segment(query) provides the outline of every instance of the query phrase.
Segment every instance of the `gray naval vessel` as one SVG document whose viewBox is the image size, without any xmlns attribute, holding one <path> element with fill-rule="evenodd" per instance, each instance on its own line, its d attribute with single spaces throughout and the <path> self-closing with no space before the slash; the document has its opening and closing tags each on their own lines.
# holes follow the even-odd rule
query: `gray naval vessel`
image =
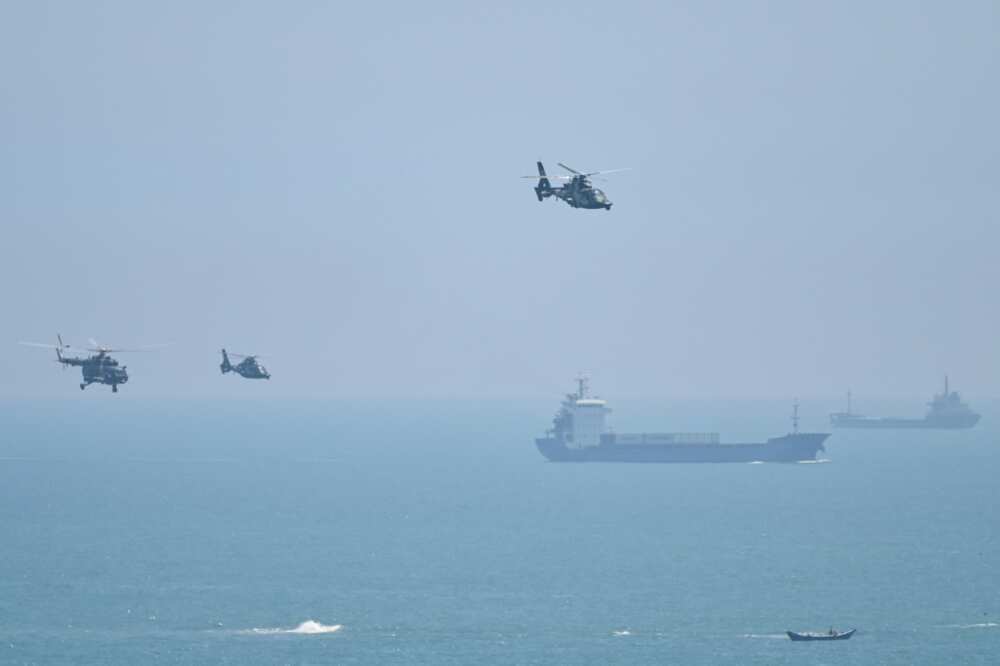
<svg viewBox="0 0 1000 666">
<path fill-rule="evenodd" d="M 606 416 L 610 411 L 605 400 L 588 396 L 586 379 L 579 378 L 577 392 L 567 394 L 553 420 L 553 424 L 544 437 L 535 439 L 538 450 L 551 462 L 625 462 L 648 463 L 713 462 L 793 462 L 814 460 L 819 451 L 825 451 L 824 443 L 829 433 L 798 433 L 797 407 L 793 420 L 793 432 L 761 443 L 722 443 L 718 433 L 653 433 L 625 434 L 609 432 L 605 425 Z"/>
<path fill-rule="evenodd" d="M 962 429 L 974 427 L 982 417 L 962 401 L 959 393 L 950 390 L 947 375 L 944 384 L 944 391 L 940 394 L 936 394 L 928 405 L 928 411 L 923 419 L 914 419 L 887 417 L 872 417 L 854 413 L 851 409 L 851 392 L 848 393 L 847 411 L 830 414 L 831 425 L 835 427 L 849 428 L 914 429 Z"/>
</svg>

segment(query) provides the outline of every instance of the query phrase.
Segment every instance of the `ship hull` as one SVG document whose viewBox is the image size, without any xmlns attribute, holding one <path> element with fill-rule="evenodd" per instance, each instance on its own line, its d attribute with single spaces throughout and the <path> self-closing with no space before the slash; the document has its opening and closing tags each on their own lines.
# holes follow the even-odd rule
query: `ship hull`
<svg viewBox="0 0 1000 666">
<path fill-rule="evenodd" d="M 620 462 L 643 463 L 706 463 L 795 462 L 815 460 L 818 451 L 825 451 L 824 444 L 829 435 L 824 433 L 802 433 L 769 439 L 765 443 L 695 445 L 689 444 L 661 445 L 630 445 L 605 442 L 598 446 L 583 448 L 568 448 L 563 439 L 554 437 L 536 438 L 536 446 L 545 458 L 553 462 Z"/>
<path fill-rule="evenodd" d="M 791 631 L 785 632 L 792 641 L 821 641 L 844 640 L 850 639 L 854 634 L 857 629 L 852 629 L 848 632 L 827 634 L 803 633 L 799 633 Z"/>
<path fill-rule="evenodd" d="M 964 429 L 971 428 L 977 424 L 980 419 L 978 414 L 964 417 L 949 419 L 928 419 L 878 418 L 837 418 L 831 419 L 831 425 L 840 428 L 873 429 Z"/>
</svg>

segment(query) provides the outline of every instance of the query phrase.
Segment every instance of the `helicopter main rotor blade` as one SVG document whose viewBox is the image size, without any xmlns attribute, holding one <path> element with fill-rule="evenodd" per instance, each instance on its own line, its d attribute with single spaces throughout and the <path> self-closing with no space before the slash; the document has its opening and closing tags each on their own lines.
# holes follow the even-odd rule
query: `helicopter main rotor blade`
<svg viewBox="0 0 1000 666">
<path fill-rule="evenodd" d="M 631 168 L 622 168 L 620 169 L 608 170 L 591 172 L 583 175 L 588 176 L 602 175 L 607 174 L 621 172 L 631 170 Z"/>
<path fill-rule="evenodd" d="M 45 343 L 26 342 L 20 341 L 22 342 L 18 342 L 19 345 L 51 349 L 67 349 L 71 347 L 68 345 L 56 345 Z"/>
<path fill-rule="evenodd" d="M 544 179 L 567 180 L 572 180 L 573 177 L 561 175 L 548 175 L 544 176 L 534 175 L 529 176 L 521 176 L 521 178 L 530 179 L 534 179 L 539 180 Z"/>
<path fill-rule="evenodd" d="M 149 345 L 133 348 L 122 348 L 102 347 L 98 346 L 90 348 L 86 348 L 87 351 L 109 353 L 120 353 L 124 352 L 128 353 L 143 352 L 152 352 L 157 351 L 162 348 L 170 346 L 169 342 L 163 344 Z"/>
<path fill-rule="evenodd" d="M 557 164 L 561 167 L 570 172 L 576 175 L 585 175 L 578 171 L 564 164 L 565 163 L 558 162 Z"/>
</svg>

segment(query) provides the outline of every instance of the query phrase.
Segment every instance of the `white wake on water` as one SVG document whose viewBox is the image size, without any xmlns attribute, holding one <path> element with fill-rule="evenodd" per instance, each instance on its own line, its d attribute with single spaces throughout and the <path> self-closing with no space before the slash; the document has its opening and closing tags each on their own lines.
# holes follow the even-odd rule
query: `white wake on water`
<svg viewBox="0 0 1000 666">
<path fill-rule="evenodd" d="M 804 460 L 794 461 L 798 464 L 824 464 L 833 462 L 829 459 L 817 459 L 813 460 Z M 765 461 L 751 461 L 745 464 L 754 465 L 761 465 L 766 464 Z"/>
<path fill-rule="evenodd" d="M 1000 623 L 992 622 L 983 622 L 985 623 L 965 624 L 945 625 L 951 628 L 969 629 L 976 628 L 991 628 L 1000 627 Z"/>
<path fill-rule="evenodd" d="M 751 638 L 774 639 L 786 639 L 788 638 L 786 634 L 744 634 L 743 637 L 746 638 Z"/>
<path fill-rule="evenodd" d="M 625 630 L 616 630 L 612 632 L 614 636 L 619 637 L 628 636 L 633 635 L 631 631 L 627 629 L 623 629 Z"/>
<path fill-rule="evenodd" d="M 243 633 L 248 633 L 262 635 L 274 635 L 278 634 L 297 635 L 314 635 L 335 633 L 341 630 L 343 625 L 339 624 L 329 625 L 325 625 L 314 620 L 307 620 L 292 628 L 255 628 Z"/>
</svg>

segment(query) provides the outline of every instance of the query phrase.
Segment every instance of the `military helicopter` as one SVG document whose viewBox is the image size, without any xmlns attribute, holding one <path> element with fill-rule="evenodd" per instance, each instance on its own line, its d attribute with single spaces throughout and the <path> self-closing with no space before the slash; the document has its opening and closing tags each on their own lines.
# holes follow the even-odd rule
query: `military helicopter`
<svg viewBox="0 0 1000 666">
<path fill-rule="evenodd" d="M 582 173 L 560 162 L 559 166 L 571 173 L 573 176 L 548 176 L 541 161 L 537 162 L 538 176 L 521 176 L 525 178 L 538 178 L 538 184 L 534 189 L 539 202 L 546 198 L 553 196 L 563 200 L 572 207 L 577 208 L 611 210 L 612 203 L 600 189 L 594 187 L 588 179 L 593 176 L 629 170 L 623 169 Z M 558 187 L 552 187 L 550 178 L 569 182 Z"/>
<path fill-rule="evenodd" d="M 270 375 L 264 367 L 257 360 L 256 356 L 250 355 L 232 354 L 232 356 L 244 359 L 235 365 L 231 365 L 226 349 L 221 350 L 223 361 L 220 365 L 220 369 L 223 375 L 229 372 L 235 372 L 245 378 L 252 379 L 269 379 Z"/>
<path fill-rule="evenodd" d="M 22 342 L 22 345 L 55 349 L 57 356 L 57 362 L 63 365 L 64 369 L 68 366 L 77 366 L 81 368 L 83 382 L 79 385 L 81 390 L 94 383 L 110 385 L 113 393 L 117 393 L 119 385 L 129 382 L 126 367 L 110 356 L 111 353 L 152 351 L 152 348 L 128 349 L 118 349 L 102 346 L 92 339 L 88 340 L 92 346 L 83 349 L 94 354 L 85 358 L 64 356 L 63 351 L 69 349 L 77 349 L 63 343 L 61 336 L 57 334 L 58 345 L 40 343 Z"/>
</svg>

